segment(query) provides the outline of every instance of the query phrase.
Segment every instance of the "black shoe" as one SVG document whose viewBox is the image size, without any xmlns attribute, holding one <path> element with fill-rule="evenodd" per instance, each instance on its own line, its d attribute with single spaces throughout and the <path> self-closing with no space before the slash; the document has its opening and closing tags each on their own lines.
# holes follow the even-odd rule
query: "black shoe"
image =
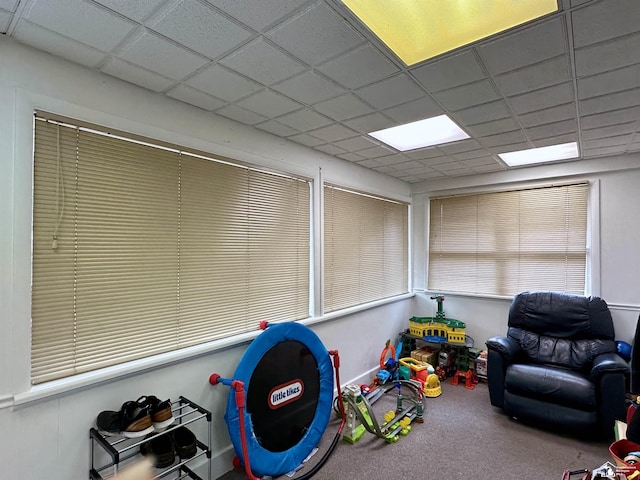
<svg viewBox="0 0 640 480">
<path fill-rule="evenodd" d="M 151 455 L 154 457 L 154 466 L 157 468 L 165 468 L 171 466 L 175 461 L 175 457 L 176 453 L 174 449 L 174 445 L 172 439 L 167 435 L 155 435 L 153 434 L 146 437 L 151 439 L 140 446 L 140 451 L 144 456 Z"/>
<path fill-rule="evenodd" d="M 159 431 L 163 431 L 169 426 L 174 423 L 175 419 L 172 414 L 171 401 L 168 399 L 164 401 L 159 400 L 156 396 L 142 396 L 137 401 L 141 407 L 148 407 L 154 430 Z"/>
<path fill-rule="evenodd" d="M 136 401 L 127 401 L 122 406 L 120 411 L 104 411 L 99 414 L 96 421 L 96 425 L 100 433 L 107 436 L 122 435 L 128 438 L 135 438 L 143 436 L 153 432 L 153 427 L 148 407 L 140 406 Z"/>
<path fill-rule="evenodd" d="M 181 426 L 170 432 L 170 433 L 176 452 L 181 459 L 185 459 L 193 457 L 197 453 L 196 437 L 188 428 Z"/>
</svg>

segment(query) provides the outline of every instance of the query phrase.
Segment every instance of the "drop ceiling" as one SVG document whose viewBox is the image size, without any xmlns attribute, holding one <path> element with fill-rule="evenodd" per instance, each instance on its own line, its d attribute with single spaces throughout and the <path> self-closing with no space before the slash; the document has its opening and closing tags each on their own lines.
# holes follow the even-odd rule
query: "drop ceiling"
<svg viewBox="0 0 640 480">
<path fill-rule="evenodd" d="M 560 11 L 542 19 L 408 68 L 336 0 L 0 0 L 0 33 L 31 46 L 230 119 L 411 183 L 426 180 L 508 170 L 496 154 L 535 147 L 578 141 L 582 160 L 640 151 L 640 0 L 560 0 Z M 370 132 L 441 114 L 450 115 L 472 138 L 422 150 L 399 152 L 366 135 Z"/>
</svg>

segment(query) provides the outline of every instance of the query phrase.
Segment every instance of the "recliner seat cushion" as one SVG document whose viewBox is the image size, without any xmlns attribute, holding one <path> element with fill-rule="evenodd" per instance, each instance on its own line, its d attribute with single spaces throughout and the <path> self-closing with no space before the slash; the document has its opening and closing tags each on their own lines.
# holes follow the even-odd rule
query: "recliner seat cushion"
<svg viewBox="0 0 640 480">
<path fill-rule="evenodd" d="M 507 392 L 524 397 L 538 398 L 543 401 L 581 410 L 592 411 L 597 408 L 595 386 L 585 376 L 578 372 L 529 364 L 513 364 L 506 369 L 505 388 Z"/>
</svg>

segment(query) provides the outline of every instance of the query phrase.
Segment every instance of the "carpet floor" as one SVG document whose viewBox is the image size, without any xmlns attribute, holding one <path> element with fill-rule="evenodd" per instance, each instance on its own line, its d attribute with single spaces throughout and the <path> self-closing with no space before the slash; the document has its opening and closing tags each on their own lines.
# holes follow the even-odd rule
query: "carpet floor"
<svg viewBox="0 0 640 480">
<path fill-rule="evenodd" d="M 609 442 L 585 440 L 520 423 L 508 417 L 500 410 L 490 405 L 487 384 L 479 383 L 474 390 L 465 389 L 462 385 L 452 386 L 446 380 L 442 384 L 442 394 L 438 397 L 425 399 L 424 424 L 413 423 L 411 432 L 394 443 L 387 443 L 368 432 L 353 445 L 341 440 L 334 452 L 313 478 L 317 480 L 342 479 L 358 480 L 409 479 L 459 479 L 504 480 L 525 479 L 561 480 L 564 470 L 594 469 L 611 460 L 608 450 Z M 318 451 L 293 478 L 302 476 L 321 458 L 333 439 L 340 421 L 332 419 L 318 447 Z M 376 417 L 381 424 L 384 413 L 395 408 L 395 395 L 391 391 L 373 404 Z M 235 469 L 222 476 L 219 480 L 238 480 L 247 478 L 243 470 Z"/>
</svg>

